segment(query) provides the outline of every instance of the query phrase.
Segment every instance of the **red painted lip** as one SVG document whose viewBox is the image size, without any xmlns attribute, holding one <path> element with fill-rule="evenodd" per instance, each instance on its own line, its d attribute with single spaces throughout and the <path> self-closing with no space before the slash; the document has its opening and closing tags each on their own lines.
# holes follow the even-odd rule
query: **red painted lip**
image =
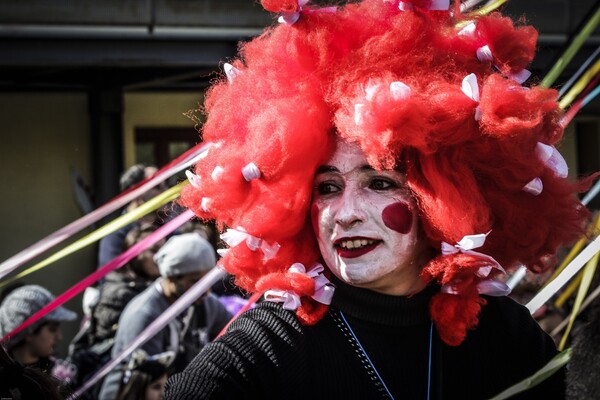
<svg viewBox="0 0 600 400">
<path fill-rule="evenodd" d="M 342 241 L 351 240 L 362 240 L 360 239 L 375 240 L 373 239 L 364 238 L 358 237 L 353 238 L 345 238 L 337 240 L 334 244 L 336 251 L 340 257 L 345 258 L 356 258 L 361 256 L 370 252 L 380 245 L 383 242 L 379 240 L 374 242 L 374 243 L 358 249 L 349 249 L 343 248 L 339 245 Z"/>
</svg>

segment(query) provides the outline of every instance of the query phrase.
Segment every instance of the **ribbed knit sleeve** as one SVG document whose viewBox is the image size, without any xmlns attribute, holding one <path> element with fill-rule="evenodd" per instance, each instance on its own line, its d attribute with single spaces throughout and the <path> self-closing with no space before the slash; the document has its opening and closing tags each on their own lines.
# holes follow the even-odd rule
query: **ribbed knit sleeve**
<svg viewBox="0 0 600 400">
<path fill-rule="evenodd" d="M 293 313 L 285 310 L 278 304 L 264 303 L 255 309 L 247 312 L 238 318 L 229 328 L 225 335 L 205 347 L 183 372 L 172 376 L 167 383 L 165 399 L 181 400 L 192 399 L 209 399 L 280 398 L 282 392 L 289 382 L 285 382 L 295 375 L 306 373 L 305 339 L 301 325 Z"/>
</svg>

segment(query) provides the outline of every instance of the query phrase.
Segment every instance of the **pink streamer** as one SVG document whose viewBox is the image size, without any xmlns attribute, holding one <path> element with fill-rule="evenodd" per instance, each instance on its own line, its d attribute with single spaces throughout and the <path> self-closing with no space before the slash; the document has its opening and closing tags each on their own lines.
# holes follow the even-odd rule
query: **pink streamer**
<svg viewBox="0 0 600 400">
<path fill-rule="evenodd" d="M 187 151 L 177 158 L 162 168 L 153 175 L 129 190 L 118 195 L 114 198 L 97 209 L 44 238 L 8 259 L 0 264 L 0 279 L 8 274 L 23 264 L 56 245 L 83 229 L 127 204 L 147 191 L 193 163 L 209 144 L 205 143 L 200 143 Z"/>
<path fill-rule="evenodd" d="M 217 336 L 216 338 L 218 338 L 224 334 L 227 330 L 230 325 L 243 313 L 246 311 L 256 303 L 264 293 L 262 292 L 256 292 L 248 299 L 246 303 L 233 317 L 220 332 Z"/>
<path fill-rule="evenodd" d="M 225 272 L 220 267 L 215 267 L 206 274 L 202 279 L 197 282 L 149 325 L 126 347 L 99 370 L 80 388 L 75 393 L 70 399 L 72 400 L 79 397 L 128 356 L 136 349 L 141 346 L 153 337 L 171 321 L 179 315 L 193 303 L 203 294 L 209 290 L 211 286 L 224 276 Z"/>
<path fill-rule="evenodd" d="M 13 335 L 21 331 L 37 321 L 44 316 L 55 309 L 60 306 L 109 273 L 121 267 L 144 250 L 162 239 L 189 220 L 195 216 L 191 210 L 187 210 L 164 225 L 159 228 L 144 239 L 131 247 L 126 251 L 115 258 L 73 286 L 57 297 L 50 303 L 26 320 L 12 331 L 3 337 L 0 342 L 3 342 Z"/>
</svg>

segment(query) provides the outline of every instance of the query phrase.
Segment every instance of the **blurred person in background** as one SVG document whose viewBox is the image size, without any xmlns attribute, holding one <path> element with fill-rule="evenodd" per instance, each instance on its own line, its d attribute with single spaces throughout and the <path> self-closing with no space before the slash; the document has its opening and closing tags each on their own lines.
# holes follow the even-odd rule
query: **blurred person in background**
<svg viewBox="0 0 600 400">
<path fill-rule="evenodd" d="M 98 263 L 99 268 L 113 259 L 122 252 L 124 240 L 128 232 L 134 227 L 138 226 L 143 223 L 157 223 L 161 218 L 158 211 L 147 214 L 139 220 L 125 226 L 115 231 L 101 239 L 99 244 Z M 153 166 L 147 166 L 143 164 L 136 164 L 129 168 L 121 175 L 120 182 L 120 188 L 121 192 L 125 192 L 157 172 L 157 168 Z M 143 195 L 129 203 L 122 211 L 122 214 L 128 213 L 142 204 L 163 192 L 166 188 L 165 184 L 161 183 L 143 194 Z"/>
<path fill-rule="evenodd" d="M 72 321 L 76 319 L 76 313 L 63 307 L 58 307 L 31 325 L 8 338 L 3 344 L 11 357 L 21 365 L 34 367 L 54 376 L 66 383 L 71 383 L 76 373 L 75 366 L 64 360 L 55 357 L 55 349 L 59 342 L 63 339 L 60 324 L 65 321 Z M 18 327 L 30 317 L 54 300 L 54 296 L 44 287 L 37 285 L 23 285 L 8 293 L 0 305 L 0 336 L 4 337 Z"/>
<path fill-rule="evenodd" d="M 29 366 L 24 366 L 12 359 L 3 346 L 0 345 L 0 398 L 4 399 L 19 400 L 36 400 L 40 399 L 49 400 L 62 400 L 67 398 L 70 394 L 70 390 L 57 379 L 37 368 Z"/>
<path fill-rule="evenodd" d="M 70 360 L 78 367 L 77 386 L 81 385 L 89 378 L 103 365 L 110 360 L 111 351 L 118 326 L 119 317 L 128 303 L 157 279 L 160 275 L 158 268 L 153 257 L 166 240 L 162 239 L 142 252 L 121 268 L 108 274 L 101 291 L 98 291 L 98 298 L 91 307 L 89 321 L 83 324 L 79 332 L 73 340 L 69 348 Z M 132 228 L 125 237 L 123 252 L 146 238 L 156 230 L 157 226 L 150 223 L 143 223 Z M 85 394 L 94 397 L 100 389 L 101 382 Z"/>
<path fill-rule="evenodd" d="M 171 351 L 149 356 L 145 351 L 138 349 L 133 354 L 124 372 L 123 378 L 116 400 L 160 400 L 163 398 L 165 385 L 168 377 L 167 371 L 169 366 L 173 361 L 175 354 Z"/>
<path fill-rule="evenodd" d="M 120 317 L 112 351 L 113 358 L 130 344 L 141 332 L 157 318 L 174 302 L 214 267 L 216 263 L 215 251 L 208 241 L 195 232 L 172 236 L 155 255 L 154 259 L 158 266 L 161 277 L 145 290 L 130 301 Z M 177 355 L 169 370 L 170 373 L 182 371 L 201 349 L 208 343 L 213 340 L 231 319 L 231 315 L 213 294 L 208 293 L 200 298 L 185 311 L 144 344 L 141 348 L 149 354 L 156 354 L 171 350 Z M 105 400 L 113 399 L 117 393 L 126 363 L 122 363 L 120 367 L 110 372 L 104 381 L 99 398 Z"/>
</svg>

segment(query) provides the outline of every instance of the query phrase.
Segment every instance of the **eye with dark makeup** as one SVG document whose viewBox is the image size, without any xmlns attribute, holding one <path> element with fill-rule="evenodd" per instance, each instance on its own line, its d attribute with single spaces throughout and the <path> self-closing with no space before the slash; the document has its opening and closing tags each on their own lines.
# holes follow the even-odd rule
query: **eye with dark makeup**
<svg viewBox="0 0 600 400">
<path fill-rule="evenodd" d="M 338 184 L 335 183 L 331 181 L 321 181 L 323 182 L 318 182 L 315 186 L 315 190 L 317 194 L 322 195 L 326 195 L 336 193 L 340 191 L 341 190 Z"/>
<path fill-rule="evenodd" d="M 385 191 L 398 188 L 398 186 L 396 182 L 390 179 L 379 177 L 374 177 L 369 183 L 369 188 L 376 191 Z"/>
</svg>

